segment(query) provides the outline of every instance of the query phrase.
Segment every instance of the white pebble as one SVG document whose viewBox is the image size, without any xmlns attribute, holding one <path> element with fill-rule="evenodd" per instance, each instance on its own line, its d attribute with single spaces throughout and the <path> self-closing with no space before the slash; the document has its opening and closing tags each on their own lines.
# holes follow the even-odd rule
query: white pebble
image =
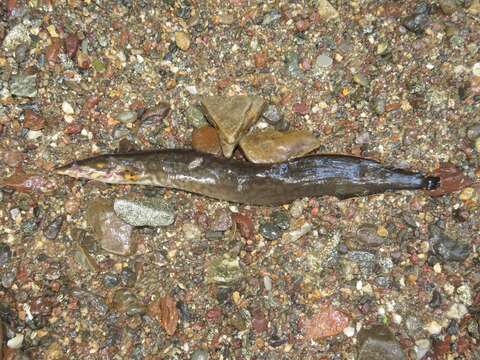
<svg viewBox="0 0 480 360">
<path fill-rule="evenodd" d="M 425 330 L 431 335 L 437 335 L 441 333 L 442 327 L 439 323 L 435 321 L 432 321 L 426 326 Z"/>
<path fill-rule="evenodd" d="M 192 85 L 193 86 L 185 86 L 185 89 L 192 95 L 197 95 L 198 93 L 196 86 Z"/>
<path fill-rule="evenodd" d="M 440 263 L 436 263 L 433 268 L 434 272 L 438 274 L 442 272 L 442 267 Z"/>
<path fill-rule="evenodd" d="M 26 137 L 27 137 L 28 140 L 34 140 L 42 136 L 42 131 L 40 130 L 29 130 Z"/>
<path fill-rule="evenodd" d="M 265 275 L 263 278 L 263 281 L 265 289 L 269 292 L 272 290 L 272 280 L 269 276 Z"/>
<path fill-rule="evenodd" d="M 354 336 L 355 332 L 355 329 L 351 326 L 346 327 L 343 331 L 343 333 L 346 335 L 344 336 L 350 337 Z"/>
<path fill-rule="evenodd" d="M 71 104 L 65 101 L 62 104 L 62 109 L 64 113 L 70 115 L 74 114 L 74 110 Z"/>
<path fill-rule="evenodd" d="M 396 314 L 393 314 L 392 319 L 394 323 L 398 325 L 399 324 L 401 324 L 402 320 L 402 316 L 398 314 L 394 313 Z"/>
<path fill-rule="evenodd" d="M 480 62 L 476 63 L 475 63 L 472 68 L 472 72 L 474 76 L 480 76 Z"/>
<path fill-rule="evenodd" d="M 452 319 L 460 320 L 468 313 L 468 309 L 467 308 L 464 304 L 456 303 L 455 302 L 449 309 L 446 314 L 447 318 Z"/>
<path fill-rule="evenodd" d="M 22 334 L 17 334 L 17 335 L 9 340 L 8 339 L 7 346 L 8 347 L 12 349 L 20 349 L 22 346 L 24 338 L 24 335 Z"/>
</svg>

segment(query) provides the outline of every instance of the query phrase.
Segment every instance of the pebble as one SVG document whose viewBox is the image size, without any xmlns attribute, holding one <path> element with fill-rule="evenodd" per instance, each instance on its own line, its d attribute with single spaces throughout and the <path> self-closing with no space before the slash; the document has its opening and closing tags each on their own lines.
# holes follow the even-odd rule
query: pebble
<svg viewBox="0 0 480 360">
<path fill-rule="evenodd" d="M 175 33 L 175 41 L 178 48 L 184 51 L 187 51 L 190 47 L 191 42 L 189 34 L 183 31 L 179 31 Z"/>
<path fill-rule="evenodd" d="M 192 241 L 197 240 L 201 238 L 202 233 L 199 227 L 196 225 L 192 223 L 186 222 L 188 223 L 183 224 L 182 229 L 185 240 L 190 241 Z"/>
<path fill-rule="evenodd" d="M 240 146 L 248 160 L 255 163 L 274 163 L 286 161 L 295 158 L 303 156 L 311 152 L 320 146 L 320 141 L 312 134 L 307 131 L 294 130 L 283 132 L 271 129 L 261 131 L 253 132 L 243 137 L 240 141 Z"/>
<path fill-rule="evenodd" d="M 95 259 L 88 253 L 88 251 L 84 245 L 76 243 L 74 246 L 73 255 L 78 264 L 84 269 L 86 270 L 95 272 L 99 270 L 100 268 L 97 263 Z"/>
<path fill-rule="evenodd" d="M 299 218 L 303 213 L 304 208 L 305 210 L 306 205 L 305 201 L 301 199 L 296 199 L 291 205 L 289 209 L 290 215 L 294 218 Z"/>
<path fill-rule="evenodd" d="M 273 24 L 277 22 L 281 19 L 281 13 L 277 10 L 273 10 L 264 15 L 262 22 L 262 26 L 267 26 Z"/>
<path fill-rule="evenodd" d="M 348 326 L 348 317 L 340 311 L 330 306 L 324 306 L 311 317 L 304 320 L 303 325 L 303 329 L 306 339 L 315 339 L 335 336 L 342 332 Z"/>
<path fill-rule="evenodd" d="M 439 4 L 442 11 L 445 15 L 450 15 L 454 13 L 457 9 L 457 7 L 456 0 L 439 0 Z"/>
<path fill-rule="evenodd" d="M 147 226 L 158 227 L 172 225 L 175 219 L 175 215 L 171 206 L 162 198 L 156 197 L 158 198 L 125 198 L 115 199 L 113 207 L 117 216 L 128 224 L 135 226 Z"/>
<path fill-rule="evenodd" d="M 6 243 L 0 242 L 0 267 L 3 267 L 9 263 L 12 253 L 10 247 Z"/>
<path fill-rule="evenodd" d="M 210 123 L 217 128 L 223 153 L 227 158 L 231 157 L 236 146 L 240 140 L 252 125 L 256 123 L 262 114 L 266 106 L 265 101 L 259 97 L 253 96 L 244 96 L 241 95 L 237 96 L 226 97 L 220 96 L 210 96 L 202 99 L 202 103 L 203 109 Z"/>
<path fill-rule="evenodd" d="M 420 360 L 424 358 L 424 357 L 430 349 L 431 347 L 431 343 L 429 339 L 420 339 L 415 341 L 415 345 L 414 350 L 415 352 L 416 360 Z"/>
<path fill-rule="evenodd" d="M 296 241 L 308 233 L 313 229 L 313 225 L 309 223 L 304 223 L 300 228 L 290 231 L 286 233 L 282 236 L 282 239 L 288 242 L 294 242 Z"/>
<path fill-rule="evenodd" d="M 474 76 L 479 77 L 480 77 L 480 62 L 478 62 L 474 64 L 472 68 L 472 72 Z"/>
<path fill-rule="evenodd" d="M 442 327 L 439 323 L 435 321 L 431 321 L 425 328 L 426 331 L 431 335 L 437 335 L 441 333 L 442 329 Z"/>
<path fill-rule="evenodd" d="M 192 353 L 191 360 L 208 360 L 209 356 L 207 351 L 202 349 L 197 349 Z"/>
<path fill-rule="evenodd" d="M 432 298 L 430 302 L 429 301 L 429 306 L 434 309 L 440 307 L 440 306 L 442 302 L 442 298 L 441 294 L 439 290 L 435 289 L 432 293 Z"/>
<path fill-rule="evenodd" d="M 16 336 L 12 338 L 7 341 L 7 347 L 11 349 L 20 349 L 22 346 L 24 339 L 24 335 L 22 334 L 16 334 Z"/>
<path fill-rule="evenodd" d="M 266 275 L 263 278 L 263 283 L 266 291 L 270 292 L 272 289 L 272 280 L 270 276 Z"/>
<path fill-rule="evenodd" d="M 16 62 L 20 64 L 21 63 L 25 60 L 27 55 L 28 47 L 26 44 L 19 44 L 15 49 L 15 58 Z"/>
<path fill-rule="evenodd" d="M 270 223 L 265 223 L 261 225 L 260 224 L 259 231 L 262 236 L 268 240 L 275 240 L 279 238 L 282 232 L 280 228 L 274 224 Z"/>
<path fill-rule="evenodd" d="M 464 285 L 459 286 L 456 291 L 457 294 L 456 299 L 468 306 L 471 306 L 473 302 L 472 292 L 469 285 L 468 284 L 464 284 Z"/>
<path fill-rule="evenodd" d="M 336 19 L 339 15 L 338 11 L 331 5 L 329 1 L 325 0 L 317 0 L 317 10 L 320 17 L 325 20 Z"/>
<path fill-rule="evenodd" d="M 461 320 L 468 313 L 468 309 L 467 308 L 464 304 L 460 303 L 453 303 L 446 313 L 446 317 L 449 319 Z"/>
<path fill-rule="evenodd" d="M 227 230 L 231 228 L 232 226 L 232 218 L 228 210 L 223 208 L 218 208 L 215 212 L 213 216 L 213 219 L 210 226 L 211 230 L 216 231 L 220 231 L 222 232 Z"/>
<path fill-rule="evenodd" d="M 452 261 L 459 262 L 463 261 L 470 255 L 471 249 L 470 245 L 467 243 L 461 243 L 453 240 L 442 232 L 438 232 L 432 236 L 430 240 L 433 244 L 433 247 L 435 254 L 447 262 Z"/>
<path fill-rule="evenodd" d="M 13 76 L 10 85 L 10 91 L 12 95 L 20 97 L 26 97 L 33 98 L 37 96 L 37 87 L 36 82 L 37 76 L 36 74 L 30 75 L 21 74 Z"/>
<path fill-rule="evenodd" d="M 115 119 L 121 122 L 122 123 L 127 124 L 135 122 L 137 118 L 137 112 L 133 111 L 123 111 L 115 115 Z"/>
<path fill-rule="evenodd" d="M 106 275 L 105 273 L 103 280 L 103 284 L 108 288 L 112 288 L 116 286 L 120 283 L 120 277 L 116 274 L 111 273 L 107 273 Z"/>
<path fill-rule="evenodd" d="M 392 332 L 388 327 L 381 325 L 375 325 L 369 328 L 362 328 L 357 336 L 359 347 L 358 360 L 402 360 L 407 358 L 400 344 Z"/>
<path fill-rule="evenodd" d="M 196 128 L 201 128 L 207 125 L 207 120 L 201 110 L 198 106 L 190 106 L 185 113 L 185 115 L 188 121 Z"/>
<path fill-rule="evenodd" d="M 36 131 L 43 129 L 45 125 L 45 121 L 43 117 L 33 111 L 29 109 L 26 109 L 24 113 L 24 118 L 23 127 L 27 128 L 31 130 Z"/>
<path fill-rule="evenodd" d="M 271 218 L 273 223 L 278 227 L 283 230 L 287 230 L 290 226 L 289 219 L 288 215 L 285 212 L 281 211 L 276 211 L 272 213 Z"/>
<path fill-rule="evenodd" d="M 112 298 L 112 303 L 114 308 L 118 311 L 127 315 L 128 316 L 141 315 L 145 313 L 146 309 L 144 305 L 142 305 L 133 292 L 127 289 L 119 289 L 113 293 Z"/>
<path fill-rule="evenodd" d="M 19 45 L 23 44 L 30 45 L 31 41 L 29 30 L 23 23 L 18 23 L 17 25 L 13 26 L 10 30 L 6 35 L 3 41 L 3 47 L 9 51 L 13 51 Z"/>
<path fill-rule="evenodd" d="M 62 110 L 65 114 L 70 115 L 74 114 L 75 112 L 72 106 L 69 102 L 65 101 L 63 101 L 62 106 Z"/>
<path fill-rule="evenodd" d="M 480 154 L 480 137 L 479 137 L 475 139 L 475 148 L 478 154 L 479 152 Z"/>
<path fill-rule="evenodd" d="M 275 125 L 282 121 L 283 117 L 282 113 L 279 110 L 277 106 L 273 105 L 269 105 L 265 111 L 262 115 L 266 122 L 272 125 Z"/>
<path fill-rule="evenodd" d="M 46 239 L 52 240 L 56 239 L 60 231 L 63 224 L 64 219 L 64 215 L 59 215 L 50 223 L 48 225 L 43 232 Z"/>
<path fill-rule="evenodd" d="M 194 130 L 192 134 L 192 148 L 198 151 L 212 154 L 218 156 L 222 156 L 222 149 L 219 138 L 218 133 L 216 129 L 210 126 L 205 126 Z"/>
<path fill-rule="evenodd" d="M 293 52 L 287 52 L 285 55 L 285 63 L 287 70 L 288 73 L 293 77 L 300 77 L 301 73 L 301 72 L 299 64 L 299 57 L 297 53 Z"/>
<path fill-rule="evenodd" d="M 356 234 L 359 242 L 364 245 L 368 247 L 378 247 L 385 243 L 385 239 L 377 234 L 377 226 L 370 224 L 362 224 L 358 229 Z"/>
<path fill-rule="evenodd" d="M 343 331 L 344 335 L 348 337 L 353 337 L 355 333 L 355 328 L 351 326 L 346 327 Z"/>
<path fill-rule="evenodd" d="M 207 268 L 207 282 L 210 284 L 214 284 L 226 286 L 229 286 L 240 281 L 244 278 L 244 272 L 242 268 L 238 259 L 225 255 L 213 259 L 209 264 Z"/>
<path fill-rule="evenodd" d="M 321 54 L 316 58 L 314 66 L 314 71 L 322 68 L 326 68 L 330 67 L 333 63 L 333 59 L 327 55 L 325 54 Z"/>
<path fill-rule="evenodd" d="M 101 199 L 97 199 L 90 202 L 87 207 L 86 216 L 87 222 L 93 230 L 94 235 L 100 243 L 100 245 L 105 251 L 124 256 L 133 254 L 136 249 L 135 243 L 131 235 L 132 235 L 133 227 L 123 221 L 115 214 L 112 202 Z"/>
<path fill-rule="evenodd" d="M 364 87 L 368 87 L 370 83 L 366 75 L 362 73 L 357 73 L 353 75 L 353 81 L 359 85 L 363 86 Z"/>
<path fill-rule="evenodd" d="M 429 13 L 417 13 L 406 17 L 403 21 L 403 26 L 410 31 L 417 33 L 422 33 L 425 29 L 429 21 L 428 14 Z"/>
</svg>

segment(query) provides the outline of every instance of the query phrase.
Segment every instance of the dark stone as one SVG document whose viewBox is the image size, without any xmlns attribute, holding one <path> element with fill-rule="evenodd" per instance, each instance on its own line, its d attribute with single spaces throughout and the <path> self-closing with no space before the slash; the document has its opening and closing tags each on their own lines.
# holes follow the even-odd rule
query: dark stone
<svg viewBox="0 0 480 360">
<path fill-rule="evenodd" d="M 448 262 L 451 261 L 455 261 L 460 262 L 465 260 L 469 255 L 471 251 L 470 245 L 466 243 L 461 243 L 453 240 L 442 232 L 440 233 L 436 233 L 431 237 L 430 242 L 433 243 L 433 247 L 434 253 L 438 256 L 444 261 Z"/>
<path fill-rule="evenodd" d="M 373 225 L 369 224 L 363 224 L 358 228 L 357 233 L 357 238 L 359 242 L 367 247 L 378 247 L 384 243 L 384 238 L 380 237 L 377 233 L 377 227 Z"/>
<path fill-rule="evenodd" d="M 106 273 L 103 280 L 104 285 L 108 288 L 112 288 L 116 286 L 120 283 L 120 277 L 116 274 L 110 273 Z"/>
<path fill-rule="evenodd" d="M 274 125 L 280 122 L 283 118 L 283 116 L 275 105 L 269 105 L 266 110 L 262 115 L 266 122 L 272 125 Z"/>
<path fill-rule="evenodd" d="M 285 212 L 281 211 L 274 211 L 276 212 L 272 213 L 271 218 L 274 224 L 278 227 L 283 230 L 287 230 L 290 226 L 289 217 Z"/>
<path fill-rule="evenodd" d="M 58 215 L 44 230 L 44 235 L 47 239 L 52 240 L 56 239 L 61 229 L 64 220 L 64 216 L 62 215 Z"/>
<path fill-rule="evenodd" d="M 452 319 L 449 324 L 447 328 L 447 333 L 450 335 L 454 335 L 458 334 L 459 329 L 459 325 L 457 320 L 453 319 Z"/>
<path fill-rule="evenodd" d="M 442 297 L 440 292 L 436 289 L 434 289 L 432 294 L 432 298 L 429 304 L 430 307 L 434 309 L 440 307 L 440 306 L 442 302 Z"/>
<path fill-rule="evenodd" d="M 6 265 L 10 260 L 12 253 L 10 248 L 7 244 L 3 243 L 0 243 L 0 267 L 2 267 Z"/>
<path fill-rule="evenodd" d="M 278 239 L 280 236 L 282 231 L 281 230 L 277 225 L 270 223 L 265 223 L 261 225 L 260 226 L 259 231 L 262 236 L 267 239 L 272 241 Z"/>
<path fill-rule="evenodd" d="M 397 340 L 394 335 L 388 327 L 381 325 L 375 325 L 369 328 L 363 328 L 358 335 L 359 351 L 358 356 L 358 360 L 400 360 L 407 359 L 400 344 Z"/>
</svg>

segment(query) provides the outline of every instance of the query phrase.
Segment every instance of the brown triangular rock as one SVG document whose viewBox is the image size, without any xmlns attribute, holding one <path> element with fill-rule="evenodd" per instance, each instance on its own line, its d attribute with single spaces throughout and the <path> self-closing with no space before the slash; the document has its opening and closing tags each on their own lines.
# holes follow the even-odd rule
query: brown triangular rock
<svg viewBox="0 0 480 360">
<path fill-rule="evenodd" d="M 213 125 L 218 129 L 221 144 L 223 153 L 227 158 L 231 157 L 236 146 L 242 137 L 246 132 L 259 118 L 265 109 L 266 103 L 262 98 L 254 96 L 235 96 L 231 97 L 215 96 L 203 98 L 202 103 L 203 110 L 209 121 Z"/>
<path fill-rule="evenodd" d="M 314 150 L 320 146 L 320 141 L 314 135 L 307 131 L 293 130 L 284 132 L 280 132 L 272 129 L 262 131 L 254 132 L 242 138 L 240 142 L 240 145 L 248 160 L 255 163 L 269 163 L 280 162 L 305 155 Z"/>
</svg>

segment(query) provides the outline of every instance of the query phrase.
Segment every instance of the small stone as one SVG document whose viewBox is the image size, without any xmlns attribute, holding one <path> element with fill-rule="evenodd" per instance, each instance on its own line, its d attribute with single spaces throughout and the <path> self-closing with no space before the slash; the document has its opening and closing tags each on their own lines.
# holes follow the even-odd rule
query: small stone
<svg viewBox="0 0 480 360">
<path fill-rule="evenodd" d="M 266 105 L 265 101 L 259 97 L 249 96 L 235 96 L 231 97 L 213 96 L 202 99 L 202 105 L 205 113 L 209 121 L 216 127 L 218 131 L 223 153 L 227 158 L 231 157 L 236 146 L 240 140 L 250 127 L 257 122 L 263 112 Z"/>
<path fill-rule="evenodd" d="M 435 321 L 431 321 L 425 328 L 426 331 L 431 335 L 436 335 L 440 334 L 442 330 L 442 326 Z"/>
<path fill-rule="evenodd" d="M 273 224 L 269 223 L 265 223 L 265 224 L 260 225 L 259 230 L 260 234 L 265 238 L 269 240 L 275 240 L 279 238 L 281 234 L 281 229 L 277 226 Z"/>
<path fill-rule="evenodd" d="M 225 286 L 232 285 L 240 281 L 244 278 L 244 272 L 242 268 L 238 259 L 230 257 L 226 255 L 225 256 L 217 257 L 211 261 L 207 268 L 207 282 L 210 284 L 214 284 L 221 285 Z"/>
<path fill-rule="evenodd" d="M 415 345 L 414 349 L 416 358 L 416 360 L 420 360 L 423 359 L 426 354 L 427 354 L 431 347 L 431 343 L 429 339 L 420 339 L 415 341 Z"/>
<path fill-rule="evenodd" d="M 385 242 L 384 238 L 377 234 L 377 227 L 373 225 L 369 224 L 362 224 L 357 231 L 357 238 L 360 243 L 368 247 L 376 247 L 381 246 Z"/>
<path fill-rule="evenodd" d="M 300 199 L 296 199 L 291 205 L 289 209 L 290 215 L 294 218 L 299 218 L 303 213 L 304 208 L 305 210 L 306 205 L 304 201 Z"/>
<path fill-rule="evenodd" d="M 351 326 L 346 327 L 343 331 L 344 335 L 348 337 L 353 337 L 355 333 L 355 328 Z"/>
<path fill-rule="evenodd" d="M 123 111 L 115 115 L 115 119 L 121 122 L 122 123 L 127 124 L 135 122 L 137 118 L 137 112 L 133 111 Z"/>
<path fill-rule="evenodd" d="M 80 43 L 80 41 L 76 34 L 69 34 L 65 39 L 65 47 L 67 55 L 73 60 L 76 56 Z"/>
<path fill-rule="evenodd" d="M 290 224 L 288 216 L 285 212 L 281 211 L 276 211 L 272 213 L 271 218 L 273 223 L 281 229 L 283 230 L 287 230 L 289 228 Z"/>
<path fill-rule="evenodd" d="M 303 323 L 303 330 L 307 339 L 314 339 L 335 336 L 342 332 L 348 324 L 348 317 L 340 311 L 330 306 L 325 306 L 310 318 L 307 318 Z"/>
<path fill-rule="evenodd" d="M 101 247 L 105 250 L 112 253 L 124 256 L 134 254 L 136 246 L 131 236 L 133 228 L 131 225 L 124 222 L 115 214 L 112 202 L 98 199 L 90 202 L 87 207 L 86 216 L 87 222 L 93 229 L 94 234 L 100 243 Z"/>
<path fill-rule="evenodd" d="M 62 215 L 58 215 L 44 230 L 44 235 L 47 239 L 52 240 L 56 239 L 61 229 L 64 220 L 64 216 Z"/>
<path fill-rule="evenodd" d="M 370 83 L 368 79 L 365 74 L 359 73 L 357 73 L 353 75 L 353 79 L 355 83 L 364 87 L 368 87 Z"/>
<path fill-rule="evenodd" d="M 430 240 L 433 245 L 434 253 L 447 262 L 452 261 L 460 262 L 463 261 L 470 255 L 471 249 L 470 245 L 467 243 L 461 243 L 453 240 L 442 232 L 435 234 Z"/>
<path fill-rule="evenodd" d="M 269 105 L 265 111 L 262 115 L 266 122 L 272 125 L 275 125 L 280 122 L 283 118 L 282 114 L 280 112 L 277 107 L 278 106 L 273 105 Z"/>
<path fill-rule="evenodd" d="M 196 128 L 201 128 L 207 125 L 207 120 L 201 110 L 198 106 L 190 106 L 187 110 L 185 114 L 186 117 L 189 122 Z"/>
<path fill-rule="evenodd" d="M 95 260 L 88 252 L 84 245 L 76 243 L 74 246 L 73 255 L 78 264 L 84 269 L 86 270 L 95 272 L 99 270 L 100 268 Z"/>
<path fill-rule="evenodd" d="M 6 243 L 0 242 L 0 268 L 3 267 L 9 263 L 12 253 L 10 248 Z"/>
<path fill-rule="evenodd" d="M 37 76 L 36 74 L 30 75 L 19 74 L 19 75 L 12 76 L 12 79 L 10 85 L 10 90 L 12 95 L 20 97 L 26 97 L 33 98 L 37 96 L 37 88 L 36 82 Z"/>
<path fill-rule="evenodd" d="M 216 210 L 213 216 L 213 220 L 210 227 L 213 231 L 225 231 L 231 228 L 232 224 L 232 218 L 230 214 L 226 209 L 221 208 Z"/>
<path fill-rule="evenodd" d="M 442 300 L 441 293 L 436 289 L 435 289 L 432 294 L 432 298 L 429 304 L 430 307 L 434 309 L 440 307 Z"/>
<path fill-rule="evenodd" d="M 247 216 L 242 214 L 236 213 L 232 215 L 232 219 L 237 225 L 240 231 L 240 234 L 246 239 L 253 239 L 255 235 L 255 231 L 253 223 L 250 217 Z"/>
<path fill-rule="evenodd" d="M 219 138 L 218 133 L 216 129 L 210 126 L 204 126 L 193 131 L 192 137 L 192 148 L 198 151 L 212 154 L 218 156 L 222 156 L 222 149 Z"/>
<path fill-rule="evenodd" d="M 272 289 L 272 280 L 270 276 L 265 275 L 263 278 L 263 283 L 266 291 L 270 292 Z"/>
<path fill-rule="evenodd" d="M 320 141 L 313 135 L 306 131 L 293 130 L 284 132 L 268 129 L 251 133 L 240 140 L 240 145 L 248 160 L 255 163 L 276 163 L 285 161 L 306 155 L 320 146 Z"/>
<path fill-rule="evenodd" d="M 478 154 L 479 152 L 480 154 L 480 137 L 479 137 L 475 139 L 475 148 Z"/>
<path fill-rule="evenodd" d="M 402 23 L 404 27 L 410 31 L 417 33 L 422 33 L 425 29 L 429 21 L 428 14 L 429 13 L 421 13 L 417 14 L 413 14 L 405 18 Z"/>
<path fill-rule="evenodd" d="M 155 317 L 159 322 L 162 326 L 167 334 L 171 336 L 175 333 L 180 318 L 179 316 L 179 312 L 177 308 L 175 299 L 170 296 L 166 296 L 159 299 L 159 300 L 152 303 L 148 306 L 148 311 L 150 315 Z"/>
<path fill-rule="evenodd" d="M 13 149 L 9 151 L 5 151 L 3 155 L 3 160 L 6 165 L 11 167 L 15 167 L 17 166 L 23 161 L 24 157 L 23 153 L 19 151 Z"/>
<path fill-rule="evenodd" d="M 114 210 L 117 216 L 128 224 L 135 226 L 147 226 L 158 227 L 171 225 L 175 219 L 175 215 L 170 205 L 165 202 L 162 198 L 144 198 L 140 199 L 132 198 L 124 198 L 120 199 L 115 199 L 114 204 Z"/>
<path fill-rule="evenodd" d="M 283 240 L 287 242 L 294 242 L 296 241 L 308 233 L 313 229 L 313 225 L 309 223 L 304 223 L 300 228 L 292 230 L 288 232 L 283 234 L 282 239 Z"/>
<path fill-rule="evenodd" d="M 325 68 L 326 68 L 330 67 L 333 63 L 333 59 L 327 55 L 326 54 L 322 54 L 317 57 L 315 62 L 314 69 Z"/>
<path fill-rule="evenodd" d="M 12 338 L 7 341 L 7 347 L 11 349 L 20 349 L 22 346 L 24 338 L 24 335 L 22 334 L 16 334 L 16 336 Z"/>
<path fill-rule="evenodd" d="M 197 349 L 192 353 L 191 360 L 208 360 L 209 356 L 207 351 L 202 349 Z"/>
<path fill-rule="evenodd" d="M 472 72 L 474 76 L 479 77 L 480 77 L 480 62 L 475 63 L 472 67 Z"/>
<path fill-rule="evenodd" d="M 359 346 L 358 360 L 400 360 L 407 359 L 400 344 L 388 327 L 381 325 L 375 325 L 369 328 L 362 328 L 357 337 Z"/>
<path fill-rule="evenodd" d="M 26 58 L 28 49 L 28 46 L 25 44 L 19 44 L 15 49 L 15 59 L 19 64 L 23 62 Z"/>
<path fill-rule="evenodd" d="M 62 104 L 62 110 L 65 114 L 69 115 L 73 115 L 75 112 L 71 104 L 66 101 L 65 100 Z"/>
<path fill-rule="evenodd" d="M 337 10 L 326 0 L 317 0 L 317 10 L 320 17 L 325 20 L 329 20 L 337 18 L 339 15 Z"/>
<path fill-rule="evenodd" d="M 36 131 L 43 129 L 45 125 L 45 121 L 43 117 L 33 111 L 29 109 L 26 109 L 24 113 L 24 119 L 23 126 L 28 129 Z"/>
<path fill-rule="evenodd" d="M 450 15 L 454 13 L 457 9 L 456 0 L 439 0 L 439 4 L 442 11 L 445 15 Z"/>
<path fill-rule="evenodd" d="M 191 42 L 189 34 L 183 31 L 179 31 L 175 33 L 175 40 L 177 47 L 184 51 L 187 51 L 190 47 Z"/>
<path fill-rule="evenodd" d="M 458 303 L 453 303 L 446 313 L 446 317 L 449 319 L 462 320 L 464 316 L 468 313 L 468 309 L 467 308 L 464 304 Z"/>
<path fill-rule="evenodd" d="M 475 189 L 471 187 L 466 187 L 468 188 L 463 189 L 460 194 L 459 196 L 460 200 L 465 201 L 467 201 L 473 198 L 475 194 Z M 480 141 L 480 138 L 479 139 Z"/>
<path fill-rule="evenodd" d="M 145 313 L 146 309 L 144 305 L 142 305 L 133 292 L 127 289 L 119 289 L 113 293 L 112 298 L 112 304 L 115 310 L 128 316 L 141 315 Z"/>
<path fill-rule="evenodd" d="M 185 240 L 190 241 L 198 240 L 201 236 L 202 235 L 201 231 L 198 226 L 192 223 L 191 223 L 186 222 L 182 227 L 182 229 Z"/>
<path fill-rule="evenodd" d="M 39 138 L 43 135 L 42 131 L 29 130 L 26 136 L 27 139 L 30 140 L 35 140 Z"/>
<path fill-rule="evenodd" d="M 24 24 L 20 22 L 16 25 L 12 27 L 5 37 L 3 41 L 3 47 L 9 51 L 13 51 L 18 45 L 23 44 L 30 45 L 31 41 L 29 30 Z"/>
</svg>

